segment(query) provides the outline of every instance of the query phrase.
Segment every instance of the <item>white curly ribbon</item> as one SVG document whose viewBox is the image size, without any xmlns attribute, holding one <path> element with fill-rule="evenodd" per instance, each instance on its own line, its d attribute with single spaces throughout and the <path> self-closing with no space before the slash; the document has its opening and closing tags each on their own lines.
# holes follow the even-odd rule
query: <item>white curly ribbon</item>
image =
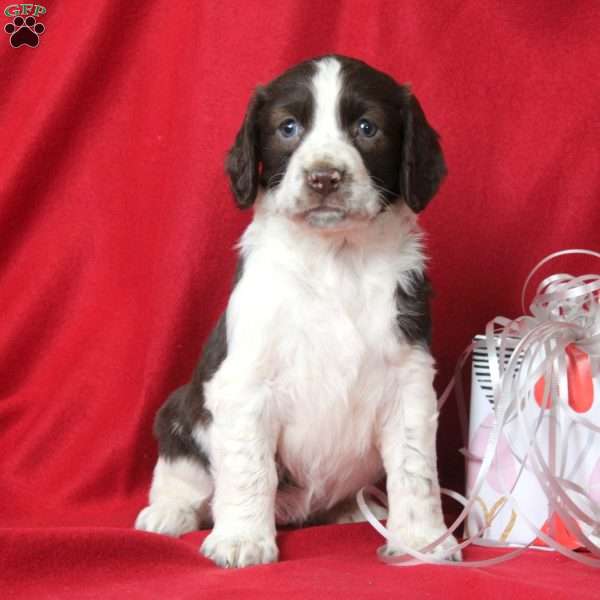
<svg viewBox="0 0 600 600">
<path fill-rule="evenodd" d="M 470 514 L 496 455 L 500 438 L 503 433 L 520 468 L 511 485 L 503 485 L 508 506 L 527 524 L 534 536 L 559 553 L 587 566 L 600 567 L 600 548 L 582 529 L 589 530 L 595 539 L 600 539 L 600 508 L 582 487 L 555 473 L 557 414 L 566 415 L 569 425 L 588 429 L 589 444 L 600 431 L 600 423 L 594 423 L 569 409 L 564 392 L 564 380 L 567 369 L 565 349 L 572 342 L 589 356 L 593 375 L 600 376 L 600 274 L 590 274 L 577 277 L 566 274 L 554 274 L 541 282 L 529 307 L 530 315 L 526 315 L 525 300 L 529 283 L 537 271 L 550 260 L 569 255 L 587 255 L 600 259 L 600 253 L 583 249 L 570 249 L 551 254 L 539 262 L 529 274 L 522 289 L 521 300 L 524 315 L 513 320 L 498 316 L 487 323 L 485 331 L 485 344 L 492 382 L 494 421 L 481 462 L 480 469 L 468 498 L 447 488 L 441 492 L 463 505 L 460 515 L 442 536 L 420 550 L 402 547 L 403 555 L 387 556 L 379 548 L 378 553 L 382 561 L 399 566 L 426 564 L 442 564 L 457 567 L 487 567 L 515 558 L 532 546 L 533 542 L 490 559 L 458 562 L 451 560 L 456 553 L 472 543 L 498 548 L 507 546 L 503 543 L 485 539 L 481 536 L 490 524 L 484 524 L 461 542 L 434 555 L 430 552 L 449 538 Z M 573 551 L 538 528 L 518 504 L 512 494 L 525 468 L 533 473 L 546 497 L 550 514 L 556 514 L 587 553 Z M 474 342 L 461 355 L 454 375 L 438 402 L 438 410 L 442 408 L 455 386 L 466 447 L 467 434 L 466 415 L 462 390 L 461 372 L 474 347 Z M 358 491 L 357 502 L 365 518 L 387 540 L 392 534 L 373 514 L 365 500 L 365 495 L 374 497 L 387 507 L 387 496 L 377 488 L 371 486 Z M 544 377 L 543 401 L 535 422 L 525 418 L 525 407 L 534 401 L 534 387 Z M 507 426 L 516 427 L 520 441 L 517 449 L 507 434 Z M 539 429 L 545 417 L 549 425 L 543 432 Z"/>
</svg>

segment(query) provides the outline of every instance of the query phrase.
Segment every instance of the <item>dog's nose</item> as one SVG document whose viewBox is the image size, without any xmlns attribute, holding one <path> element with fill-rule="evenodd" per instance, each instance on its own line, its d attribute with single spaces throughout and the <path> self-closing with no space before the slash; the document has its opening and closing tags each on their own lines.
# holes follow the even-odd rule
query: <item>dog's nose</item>
<svg viewBox="0 0 600 600">
<path fill-rule="evenodd" d="M 335 168 L 325 167 L 319 167 L 308 171 L 306 176 L 309 187 L 324 196 L 326 196 L 337 189 L 343 178 L 343 171 Z"/>
</svg>

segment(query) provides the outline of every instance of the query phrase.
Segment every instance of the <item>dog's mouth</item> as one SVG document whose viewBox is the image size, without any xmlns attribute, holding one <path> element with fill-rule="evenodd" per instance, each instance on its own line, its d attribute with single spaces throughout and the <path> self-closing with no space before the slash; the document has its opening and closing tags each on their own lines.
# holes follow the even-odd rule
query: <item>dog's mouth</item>
<svg viewBox="0 0 600 600">
<path fill-rule="evenodd" d="M 307 210 L 303 214 L 304 221 L 310 226 L 316 228 L 326 229 L 338 227 L 345 222 L 348 216 L 347 211 L 339 207 L 325 206 L 321 206 Z"/>
</svg>

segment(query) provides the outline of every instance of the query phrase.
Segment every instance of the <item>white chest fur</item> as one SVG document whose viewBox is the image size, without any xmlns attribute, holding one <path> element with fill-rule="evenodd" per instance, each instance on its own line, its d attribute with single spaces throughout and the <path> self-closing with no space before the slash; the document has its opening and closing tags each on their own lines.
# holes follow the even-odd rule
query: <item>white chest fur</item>
<svg viewBox="0 0 600 600">
<path fill-rule="evenodd" d="M 253 384 L 269 391 L 260 395 L 263 405 L 253 407 L 268 419 L 279 461 L 302 491 L 302 506 L 293 509 L 308 513 L 336 502 L 377 477 L 381 467 L 377 444 L 377 421 L 385 407 L 386 389 L 391 383 L 390 372 L 402 362 L 402 355 L 410 349 L 403 341 L 396 324 L 395 288 L 408 271 L 424 267 L 418 236 L 410 212 L 401 210 L 381 215 L 379 222 L 353 233 L 354 238 L 344 240 L 306 235 L 287 220 L 257 215 L 243 237 L 241 245 L 244 262 L 243 276 L 232 295 L 228 309 L 228 356 L 215 380 L 227 375 L 243 380 L 246 389 Z M 252 410 L 251 399 L 236 399 L 246 412 Z M 219 406 L 212 406 L 209 393 L 209 406 L 218 420 Z"/>
</svg>

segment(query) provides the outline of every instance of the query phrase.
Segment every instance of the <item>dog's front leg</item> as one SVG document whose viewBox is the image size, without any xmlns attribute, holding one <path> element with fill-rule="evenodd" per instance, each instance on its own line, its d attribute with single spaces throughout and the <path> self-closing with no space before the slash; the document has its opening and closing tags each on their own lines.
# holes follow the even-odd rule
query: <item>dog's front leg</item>
<svg viewBox="0 0 600 600">
<path fill-rule="evenodd" d="M 202 545 L 202 552 L 221 567 L 240 567 L 277 561 L 277 554 L 274 508 L 277 483 L 275 459 L 276 432 L 269 416 L 269 403 L 270 393 L 268 385 L 255 380 L 245 382 L 242 374 L 224 364 L 224 368 L 219 371 L 206 387 L 207 402 L 214 416 L 210 429 L 211 463 L 215 484 L 215 492 L 212 505 L 214 528 Z"/>
<path fill-rule="evenodd" d="M 387 554 L 402 554 L 401 545 L 420 551 L 447 531 L 443 518 L 437 469 L 436 448 L 437 416 L 437 400 L 433 385 L 434 370 L 432 357 L 425 351 L 415 348 L 406 363 L 399 367 L 397 382 L 393 382 L 392 400 L 381 429 L 381 452 L 387 476 L 387 486 L 389 509 L 387 527 L 391 534 L 386 548 Z M 456 544 L 454 536 L 450 536 L 442 543 L 431 552 L 438 554 Z M 460 551 L 451 557 L 460 561 Z"/>
</svg>

